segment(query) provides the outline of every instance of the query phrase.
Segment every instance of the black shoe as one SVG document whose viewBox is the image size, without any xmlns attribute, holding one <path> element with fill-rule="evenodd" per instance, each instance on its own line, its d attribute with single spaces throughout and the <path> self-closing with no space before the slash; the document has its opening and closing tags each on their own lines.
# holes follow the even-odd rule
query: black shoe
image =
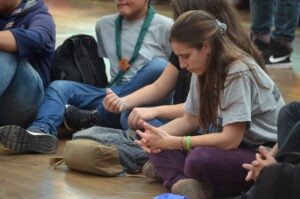
<svg viewBox="0 0 300 199">
<path fill-rule="evenodd" d="M 6 126 L 0 127 L 0 143 L 4 145 L 4 146 L 17 152 L 23 153 L 28 152 L 35 152 L 42 153 L 46 154 L 55 153 L 58 148 L 59 143 L 57 138 L 54 136 L 49 134 L 38 132 L 33 132 L 25 129 L 19 126 L 11 125 Z"/>
<path fill-rule="evenodd" d="M 279 42 L 272 39 L 268 48 L 268 49 L 263 52 L 263 56 L 265 60 L 266 67 L 271 68 L 281 68 L 279 69 L 286 68 L 291 68 L 292 66 L 290 58 L 293 51 L 292 48 L 289 48 L 283 45 Z"/>
<path fill-rule="evenodd" d="M 257 48 L 262 52 L 264 52 L 267 48 L 268 50 L 269 44 L 270 43 L 266 43 L 261 40 L 257 38 L 258 39 L 256 39 L 253 41 Z"/>
<path fill-rule="evenodd" d="M 64 118 L 64 123 L 66 128 L 71 131 L 75 131 L 88 128 L 96 125 L 100 125 L 100 119 L 101 121 L 100 115 L 99 115 L 97 110 L 82 110 L 74 106 L 70 105 L 66 105 L 65 107 Z"/>
</svg>

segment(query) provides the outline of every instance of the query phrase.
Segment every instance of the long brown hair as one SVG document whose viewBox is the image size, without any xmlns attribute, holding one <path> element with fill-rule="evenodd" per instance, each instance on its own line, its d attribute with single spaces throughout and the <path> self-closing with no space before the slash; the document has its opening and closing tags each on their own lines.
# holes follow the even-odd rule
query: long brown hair
<svg viewBox="0 0 300 199">
<path fill-rule="evenodd" d="M 226 81 L 228 70 L 231 65 L 237 62 L 243 62 L 252 70 L 250 64 L 245 61 L 245 57 L 253 57 L 249 54 L 241 49 L 225 34 L 221 31 L 216 18 L 207 12 L 200 10 L 195 11 L 189 11 L 179 16 L 171 28 L 170 37 L 170 42 L 176 42 L 201 50 L 204 41 L 208 41 L 211 46 L 211 51 L 208 57 L 206 71 L 203 75 L 198 76 L 199 100 L 199 110 L 198 119 L 200 127 L 203 128 L 204 132 L 207 132 L 210 124 L 217 126 L 218 107 L 220 109 L 220 96 L 225 87 L 231 83 Z M 237 74 L 235 78 L 239 78 L 241 74 Z"/>
<path fill-rule="evenodd" d="M 171 7 L 173 11 L 173 16 L 175 20 L 183 13 L 187 11 L 196 10 L 203 10 L 208 12 L 212 14 L 215 18 L 224 23 L 227 24 L 227 35 L 232 42 L 233 42 L 240 48 L 246 52 L 251 55 L 264 71 L 266 71 L 265 64 L 260 52 L 253 43 L 250 39 L 249 36 L 245 30 L 241 25 L 240 21 L 237 19 L 241 19 L 236 11 L 236 9 L 225 0 L 171 0 Z"/>
</svg>

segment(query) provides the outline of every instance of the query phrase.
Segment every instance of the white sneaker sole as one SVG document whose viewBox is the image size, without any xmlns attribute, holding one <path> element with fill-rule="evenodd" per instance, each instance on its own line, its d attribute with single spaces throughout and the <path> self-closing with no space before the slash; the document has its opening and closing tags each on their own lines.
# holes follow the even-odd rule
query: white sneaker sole
<svg viewBox="0 0 300 199">
<path fill-rule="evenodd" d="M 292 67 L 292 63 L 279 63 L 277 64 L 266 64 L 266 68 L 271 69 L 291 69 Z"/>
</svg>

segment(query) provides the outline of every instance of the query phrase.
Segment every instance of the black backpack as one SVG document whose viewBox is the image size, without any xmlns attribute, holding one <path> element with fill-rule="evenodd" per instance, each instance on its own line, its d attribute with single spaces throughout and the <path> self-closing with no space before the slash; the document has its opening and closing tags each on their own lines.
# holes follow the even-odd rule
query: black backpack
<svg viewBox="0 0 300 199">
<path fill-rule="evenodd" d="M 83 83 L 98 87 L 106 87 L 108 83 L 105 69 L 105 65 L 103 59 L 98 56 L 97 45 L 96 41 L 93 36 L 80 34 L 69 37 L 56 50 L 52 66 L 51 76 L 52 80 L 69 80 Z"/>
</svg>

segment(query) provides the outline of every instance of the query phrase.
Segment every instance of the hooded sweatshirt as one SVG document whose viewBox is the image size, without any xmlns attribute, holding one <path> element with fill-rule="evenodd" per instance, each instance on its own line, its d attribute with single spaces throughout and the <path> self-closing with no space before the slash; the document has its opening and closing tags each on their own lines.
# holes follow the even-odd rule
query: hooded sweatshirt
<svg viewBox="0 0 300 199">
<path fill-rule="evenodd" d="M 50 70 L 55 51 L 55 40 L 56 34 L 54 21 L 51 15 L 48 11 L 48 7 L 43 0 L 29 0 L 26 4 L 22 12 L 18 16 L 15 21 L 14 26 L 10 30 L 14 36 L 16 40 L 19 51 L 17 52 L 20 58 L 25 57 L 29 62 L 37 71 L 40 75 L 42 80 L 43 80 L 44 88 L 46 88 L 50 82 Z M 3 30 L 7 22 L 8 18 L 3 17 L 0 12 L 0 30 Z"/>
</svg>

